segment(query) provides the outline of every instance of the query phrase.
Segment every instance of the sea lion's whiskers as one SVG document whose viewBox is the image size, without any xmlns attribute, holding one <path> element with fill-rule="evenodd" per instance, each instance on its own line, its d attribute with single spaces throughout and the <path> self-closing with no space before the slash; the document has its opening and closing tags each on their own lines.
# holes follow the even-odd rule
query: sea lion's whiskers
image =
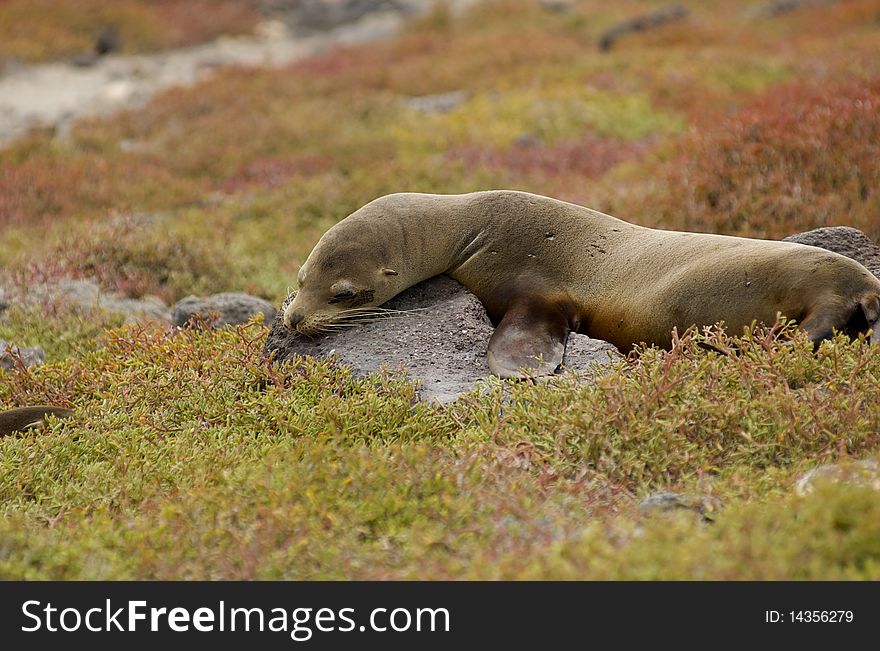
<svg viewBox="0 0 880 651">
<path fill-rule="evenodd" d="M 365 317 L 386 317 L 407 316 L 408 313 L 380 312 L 361 312 L 357 313 L 348 315 L 343 315 L 342 319 L 345 320 L 355 319 Z"/>
<path fill-rule="evenodd" d="M 401 319 L 412 315 L 408 314 L 382 313 L 377 313 L 375 314 L 366 314 L 354 315 L 340 319 L 338 322 L 341 323 L 351 324 L 368 323 L 393 319 Z"/>
<path fill-rule="evenodd" d="M 400 318 L 406 315 L 393 314 L 365 315 L 353 315 L 349 317 L 338 319 L 332 322 L 326 322 L 315 326 L 307 332 L 302 334 L 310 337 L 322 334 L 335 334 L 341 331 L 353 328 L 360 325 L 372 323 L 389 319 Z"/>
<path fill-rule="evenodd" d="M 367 324 L 373 323 L 381 321 L 386 321 L 395 318 L 394 316 L 385 316 L 383 317 L 369 317 L 354 319 L 346 320 L 345 323 L 347 326 L 351 326 Z"/>
<path fill-rule="evenodd" d="M 341 330 L 352 327 L 357 323 L 341 322 L 336 322 L 334 323 L 329 323 L 316 326 L 316 331 L 329 332 L 335 330 Z"/>
<path fill-rule="evenodd" d="M 342 310 L 338 313 L 340 316 L 366 314 L 396 314 L 405 315 L 427 311 L 427 308 L 414 308 L 406 310 L 400 310 L 375 306 L 374 307 L 358 308 L 353 308 Z"/>
<path fill-rule="evenodd" d="M 357 308 L 341 311 L 336 317 L 335 323 L 356 324 L 369 323 L 382 320 L 407 317 L 424 312 L 424 308 L 419 308 L 411 310 L 397 310 L 382 308 L 370 307 L 372 308 Z"/>
</svg>

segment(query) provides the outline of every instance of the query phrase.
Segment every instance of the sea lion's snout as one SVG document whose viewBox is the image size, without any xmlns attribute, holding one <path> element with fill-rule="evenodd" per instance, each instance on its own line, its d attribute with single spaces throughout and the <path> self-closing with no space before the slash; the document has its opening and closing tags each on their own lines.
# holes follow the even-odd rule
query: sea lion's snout
<svg viewBox="0 0 880 651">
<path fill-rule="evenodd" d="M 283 318 L 283 322 L 286 328 L 290 330 L 296 329 L 297 325 L 303 321 L 304 317 L 302 314 L 293 311 L 289 309 L 286 310 Z"/>
</svg>

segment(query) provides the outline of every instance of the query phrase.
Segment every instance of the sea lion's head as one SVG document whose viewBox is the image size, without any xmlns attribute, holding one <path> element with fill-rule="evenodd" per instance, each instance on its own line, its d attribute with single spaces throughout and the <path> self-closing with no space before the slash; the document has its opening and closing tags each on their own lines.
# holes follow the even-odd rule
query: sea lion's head
<svg viewBox="0 0 880 651">
<path fill-rule="evenodd" d="M 307 336 L 313 336 L 331 329 L 333 324 L 363 318 L 375 308 L 393 297 L 404 288 L 395 269 L 380 246 L 373 246 L 362 241 L 346 241 L 342 238 L 325 236 L 317 245 L 299 271 L 297 279 L 299 290 L 284 312 L 283 322 L 286 327 Z"/>
</svg>

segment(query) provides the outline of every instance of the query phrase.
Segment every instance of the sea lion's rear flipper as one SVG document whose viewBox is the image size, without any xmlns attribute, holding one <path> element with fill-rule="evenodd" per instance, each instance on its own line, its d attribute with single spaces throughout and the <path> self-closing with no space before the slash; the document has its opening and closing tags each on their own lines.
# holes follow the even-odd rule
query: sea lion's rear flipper
<svg viewBox="0 0 880 651">
<path fill-rule="evenodd" d="M 873 344 L 880 345 L 880 296 L 874 294 L 865 296 L 861 299 L 860 306 L 867 322 L 867 329 L 871 332 L 869 341 Z"/>
<path fill-rule="evenodd" d="M 502 378 L 516 378 L 551 375 L 557 371 L 562 364 L 567 339 L 570 331 L 569 322 L 562 309 L 539 297 L 524 297 L 513 301 L 496 328 L 488 344 L 487 360 L 491 373 Z"/>
<path fill-rule="evenodd" d="M 853 339 L 863 333 L 872 332 L 870 342 L 874 344 L 880 343 L 880 334 L 877 329 L 880 325 L 880 297 L 870 294 L 861 298 L 856 305 L 847 309 L 842 309 L 833 303 L 808 315 L 800 324 L 801 329 L 805 330 L 816 348 L 824 340 L 832 337 L 835 331 L 839 331 Z"/>
</svg>

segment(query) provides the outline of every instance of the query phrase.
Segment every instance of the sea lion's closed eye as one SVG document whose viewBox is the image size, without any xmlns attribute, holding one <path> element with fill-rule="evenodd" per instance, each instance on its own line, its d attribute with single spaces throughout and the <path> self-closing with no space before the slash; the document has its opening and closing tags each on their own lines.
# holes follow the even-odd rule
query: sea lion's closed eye
<svg viewBox="0 0 880 651">
<path fill-rule="evenodd" d="M 335 293 L 332 298 L 328 302 L 328 304 L 337 304 L 337 303 L 352 299 L 356 296 L 356 292 L 352 290 L 345 290 Z"/>
</svg>

